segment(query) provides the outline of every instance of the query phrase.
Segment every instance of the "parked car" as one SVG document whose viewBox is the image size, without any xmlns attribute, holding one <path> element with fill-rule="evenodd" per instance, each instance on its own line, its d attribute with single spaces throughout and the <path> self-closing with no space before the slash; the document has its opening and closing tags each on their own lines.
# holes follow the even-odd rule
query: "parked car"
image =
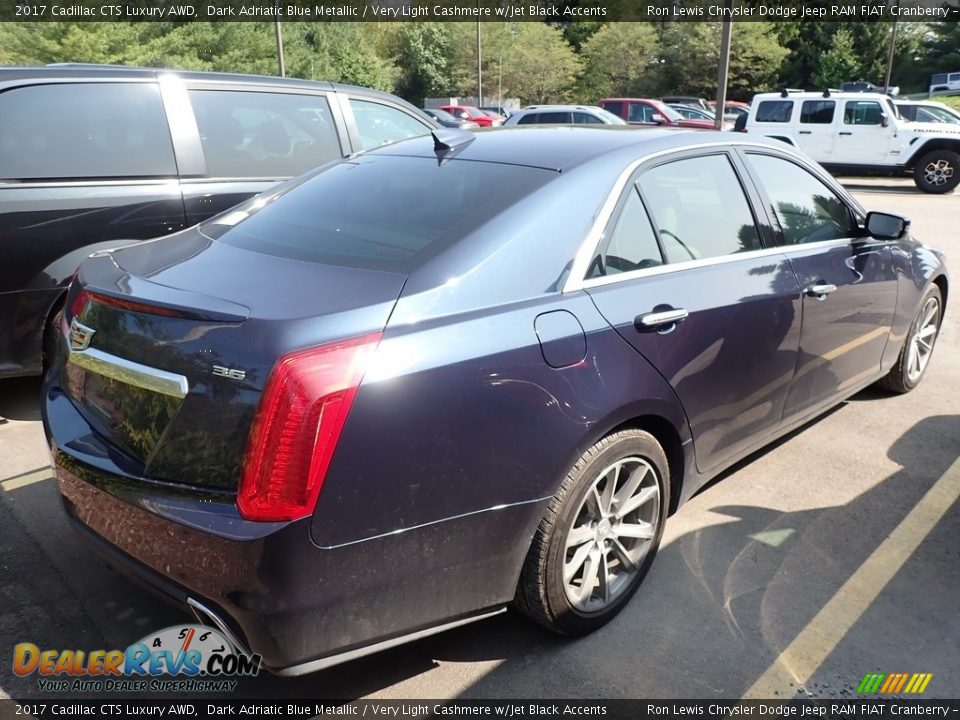
<svg viewBox="0 0 960 720">
<path fill-rule="evenodd" d="M 947 92 L 955 90 L 960 90 L 960 71 L 952 71 L 954 72 L 932 74 L 930 82 L 929 93 L 942 92 Z"/>
<path fill-rule="evenodd" d="M 649 99 L 623 98 L 609 98 L 598 101 L 598 105 L 604 109 L 625 120 L 630 124 L 654 126 L 659 125 L 703 130 L 714 129 L 714 123 L 709 121 L 685 118 L 662 102 L 657 100 Z"/>
<path fill-rule="evenodd" d="M 597 106 L 575 105 L 535 105 L 526 107 L 516 112 L 505 122 L 505 126 L 538 124 L 542 125 L 549 124 L 627 125 L 624 120 Z"/>
<path fill-rule="evenodd" d="M 508 117 L 493 110 L 487 109 L 481 109 L 485 114 L 494 119 L 495 122 L 499 122 L 502 126 L 507 118 Z"/>
<path fill-rule="evenodd" d="M 411 105 L 392 95 L 347 85 L 252 76 L 75 65 L 0 68 L 0 377 L 41 373 L 44 330 L 62 302 L 65 286 L 83 258 L 92 252 L 166 234 L 200 222 L 291 176 L 354 152 L 431 131 L 437 125 Z"/>
<path fill-rule="evenodd" d="M 439 108 L 449 113 L 459 119 L 469 120 L 475 122 L 481 127 L 498 127 L 503 123 L 488 115 L 477 107 L 458 105 L 446 105 Z"/>
<path fill-rule="evenodd" d="M 749 110 L 749 104 L 742 102 L 729 100 L 725 102 L 723 116 L 725 120 L 734 123 L 742 116 L 748 114 Z M 716 109 L 716 101 L 710 101 L 709 106 L 714 113 Z"/>
<path fill-rule="evenodd" d="M 495 113 L 506 119 L 512 115 L 514 111 L 507 108 L 501 105 L 492 105 L 490 106 L 481 106 L 480 109 L 484 111 L 490 111 Z"/>
<path fill-rule="evenodd" d="M 703 119 L 711 122 L 715 120 L 715 114 L 710 110 L 705 110 L 701 108 L 689 105 L 685 105 L 676 103 L 668 103 L 668 106 L 684 117 L 690 119 Z"/>
<path fill-rule="evenodd" d="M 436 121 L 440 125 L 446 127 L 462 129 L 475 129 L 480 127 L 479 124 L 471 120 L 457 118 L 444 110 L 425 108 L 424 112 Z"/>
<path fill-rule="evenodd" d="M 874 84 L 868 81 L 860 80 L 862 81 L 850 81 L 841 83 L 839 90 L 842 92 L 853 93 L 859 92 L 874 93 L 882 93 L 882 89 L 878 87 Z"/>
<path fill-rule="evenodd" d="M 900 116 L 904 120 L 914 122 L 960 124 L 960 112 L 945 104 L 933 101 L 914 101 L 897 99 L 895 104 Z"/>
<path fill-rule="evenodd" d="M 785 92 L 756 95 L 753 100 L 752 110 L 746 121 L 746 132 L 777 138 L 796 146 L 833 171 L 851 174 L 862 173 L 896 175 L 912 174 L 917 187 L 924 192 L 937 194 L 951 192 L 960 182 L 960 128 L 950 125 L 922 125 L 901 120 L 891 97 L 874 93 Z"/>
<path fill-rule="evenodd" d="M 698 108 L 705 111 L 710 111 L 710 106 L 705 99 L 699 97 L 689 96 L 669 96 L 661 98 L 661 102 L 671 105 L 677 104 Z"/>
<path fill-rule="evenodd" d="M 935 346 L 948 285 L 942 256 L 910 237 L 905 218 L 864 209 L 819 166 L 783 143 L 759 137 L 555 126 L 470 134 L 446 129 L 324 166 L 187 231 L 88 258 L 72 284 L 58 328 L 58 351 L 43 388 L 43 419 L 67 516 L 81 537 L 118 567 L 197 614 L 284 676 L 316 670 L 515 607 L 547 627 L 572 636 L 597 629 L 623 609 L 652 564 L 669 513 L 726 468 L 876 381 L 903 393 L 921 382 Z"/>
</svg>

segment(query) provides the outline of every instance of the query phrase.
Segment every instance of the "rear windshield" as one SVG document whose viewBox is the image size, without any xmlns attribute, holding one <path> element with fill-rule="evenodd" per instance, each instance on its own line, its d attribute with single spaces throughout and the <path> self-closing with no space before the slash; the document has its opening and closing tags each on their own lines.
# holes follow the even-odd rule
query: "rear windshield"
<svg viewBox="0 0 960 720">
<path fill-rule="evenodd" d="M 360 157 L 335 164 L 265 204 L 254 199 L 208 222 L 201 230 L 207 235 L 234 247 L 296 260 L 385 271 L 408 272 L 450 246 L 549 181 L 557 173 L 539 168 L 451 159 L 439 167 L 436 159 L 379 155 Z"/>
</svg>

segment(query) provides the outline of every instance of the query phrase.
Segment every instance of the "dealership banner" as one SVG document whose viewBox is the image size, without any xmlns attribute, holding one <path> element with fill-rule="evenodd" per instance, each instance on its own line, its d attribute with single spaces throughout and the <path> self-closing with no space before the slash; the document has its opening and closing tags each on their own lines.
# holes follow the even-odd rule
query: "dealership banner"
<svg viewBox="0 0 960 720">
<path fill-rule="evenodd" d="M 956 20 L 960 17 L 960 0 L 702 0 L 127 0 L 86 0 L 57 2 L 13 0 L 0 0 L 0 22 L 21 21 L 37 22 L 164 21 L 414 21 L 550 22 L 595 21 L 792 21 L 811 20 L 829 22 L 848 21 L 871 22 Z"/>
<path fill-rule="evenodd" d="M 261 700 L 125 700 L 110 698 L 101 700 L 0 700 L 0 720 L 19 718 L 73 718 L 80 717 L 113 718 L 147 717 L 187 718 L 260 717 L 412 720 L 419 718 L 518 718 L 543 720 L 547 718 L 625 720 L 662 720 L 695 717 L 777 720 L 784 718 L 823 718 L 842 719 L 880 718 L 887 720 L 904 717 L 960 718 L 960 701 L 948 700 L 943 701 L 900 699 L 726 701 L 706 700 L 509 700 L 443 701 L 433 700 L 377 701 Z"/>
</svg>

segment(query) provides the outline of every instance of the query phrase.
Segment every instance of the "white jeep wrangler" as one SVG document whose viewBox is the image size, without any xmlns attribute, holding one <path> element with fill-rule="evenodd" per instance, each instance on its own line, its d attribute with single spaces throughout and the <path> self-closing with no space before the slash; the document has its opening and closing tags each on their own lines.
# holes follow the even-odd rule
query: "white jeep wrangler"
<svg viewBox="0 0 960 720">
<path fill-rule="evenodd" d="M 883 94 L 829 91 L 817 92 L 784 90 L 780 92 L 754 95 L 744 131 L 780 139 L 798 147 L 829 170 L 840 173 L 901 175 L 911 172 L 918 189 L 928 193 L 947 193 L 960 184 L 960 127 L 941 124 L 909 122 L 902 119 L 891 99 Z"/>
</svg>

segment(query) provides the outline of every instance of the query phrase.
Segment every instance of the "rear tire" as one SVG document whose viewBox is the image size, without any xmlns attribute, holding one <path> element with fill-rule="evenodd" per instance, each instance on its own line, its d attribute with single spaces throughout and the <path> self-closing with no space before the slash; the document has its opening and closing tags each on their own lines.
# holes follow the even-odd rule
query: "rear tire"
<svg viewBox="0 0 960 720">
<path fill-rule="evenodd" d="M 950 192 L 960 184 L 960 154 L 947 150 L 936 150 L 923 155 L 918 161 L 913 170 L 913 174 L 916 186 L 923 192 L 933 194 L 942 194 Z"/>
<path fill-rule="evenodd" d="M 618 614 L 640 586 L 654 559 L 662 535 L 670 500 L 669 466 L 664 452 L 653 436 L 639 429 L 626 429 L 607 436 L 586 451 L 572 467 L 548 507 L 536 533 L 522 571 L 514 604 L 532 619 L 561 635 L 583 635 L 599 628 Z"/>
<path fill-rule="evenodd" d="M 896 393 L 906 393 L 916 387 L 922 379 L 929 364 L 938 334 L 943 311 L 942 296 L 938 287 L 934 284 L 924 296 L 916 316 L 910 328 L 896 363 L 887 375 L 878 382 L 882 387 Z"/>
</svg>

